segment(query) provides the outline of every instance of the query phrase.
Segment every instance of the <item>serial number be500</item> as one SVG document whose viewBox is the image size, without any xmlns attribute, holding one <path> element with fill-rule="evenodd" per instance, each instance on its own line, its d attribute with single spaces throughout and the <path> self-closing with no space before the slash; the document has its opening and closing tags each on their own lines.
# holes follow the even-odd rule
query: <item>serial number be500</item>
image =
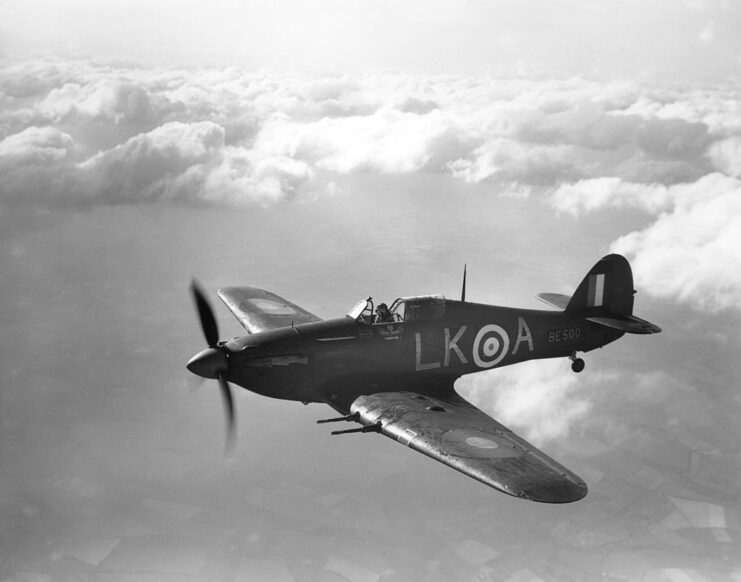
<svg viewBox="0 0 741 582">
<path fill-rule="evenodd" d="M 550 343 L 567 341 L 576 339 L 581 337 L 581 328 L 569 328 L 569 329 L 557 330 L 548 332 L 548 342 Z"/>
</svg>

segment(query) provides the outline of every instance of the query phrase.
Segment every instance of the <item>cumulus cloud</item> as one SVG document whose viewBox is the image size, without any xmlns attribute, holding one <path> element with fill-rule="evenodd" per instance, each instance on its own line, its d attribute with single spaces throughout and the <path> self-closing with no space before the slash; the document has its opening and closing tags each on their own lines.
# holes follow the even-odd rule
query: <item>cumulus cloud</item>
<svg viewBox="0 0 741 582">
<path fill-rule="evenodd" d="M 225 146 L 225 128 L 212 122 L 183 123 L 171 121 L 147 133 L 139 135 L 110 150 L 102 152 L 78 165 L 82 178 L 91 194 L 110 203 L 127 203 L 139 201 L 168 200 L 184 202 L 225 202 L 234 204 L 275 202 L 293 195 L 299 185 L 311 177 L 311 170 L 303 162 L 280 156 L 259 156 L 249 149 Z"/>
<path fill-rule="evenodd" d="M 657 217 L 648 227 L 621 237 L 612 244 L 611 250 L 631 258 L 636 285 L 657 297 L 677 299 L 698 309 L 716 312 L 741 305 L 741 196 L 741 179 L 714 171 L 692 183 L 672 185 L 629 183 L 616 178 L 591 179 L 561 186 L 550 196 L 550 203 L 556 209 L 576 216 L 604 208 L 637 208 Z M 724 161 L 732 158 L 726 155 L 735 148 L 735 140 L 725 140 L 718 145 Z"/>
<path fill-rule="evenodd" d="M 295 198 L 301 186 L 313 176 L 312 168 L 303 161 L 284 156 L 262 156 L 252 151 L 239 148 L 227 148 L 223 154 L 220 164 L 209 171 L 203 183 L 200 198 L 204 200 L 233 203 L 256 202 L 262 204 L 267 204 Z"/>
<path fill-rule="evenodd" d="M 28 202 L 47 201 L 62 197 L 67 188 L 69 174 L 68 170 L 76 148 L 75 143 L 70 135 L 52 127 L 30 127 L 20 132 L 7 137 L 0 142 L 0 201 L 9 200 Z"/>
<path fill-rule="evenodd" d="M 79 78 L 90 77 L 93 73 L 93 68 L 83 61 L 70 61 L 66 62 L 42 60 L 25 60 L 21 62 L 9 62 L 0 68 L 0 92 L 12 98 L 22 99 L 38 97 L 42 97 L 55 88 Z"/>
<path fill-rule="evenodd" d="M 340 118 L 325 118 L 310 124 L 276 120 L 266 125 L 255 145 L 257 149 L 305 159 L 322 168 L 342 173 L 362 172 L 399 173 L 415 172 L 427 168 L 440 171 L 445 161 L 465 147 L 460 132 L 437 111 L 421 115 L 390 109 L 381 109 L 372 115 Z"/>
<path fill-rule="evenodd" d="M 52 89 L 49 93 L 37 106 L 38 112 L 45 118 L 55 122 L 76 122 L 90 120 L 106 119 L 114 123 L 141 123 L 153 120 L 153 112 L 151 108 L 147 91 L 133 82 L 123 79 L 105 79 L 91 84 L 66 83 L 62 87 Z"/>
<path fill-rule="evenodd" d="M 566 437 L 574 424 L 584 419 L 591 410 L 592 405 L 578 377 L 572 373 L 563 359 L 555 360 L 535 360 L 481 374 L 466 377 L 459 382 L 461 393 L 488 414 L 524 436 L 535 444 L 540 445 L 552 440 Z"/>
<path fill-rule="evenodd" d="M 712 174 L 685 188 L 672 197 L 672 209 L 661 214 L 646 230 L 633 232 L 618 239 L 612 246 L 612 250 L 631 257 L 636 283 L 656 297 L 675 298 L 696 308 L 713 312 L 741 306 L 741 180 L 720 174 Z"/>
<path fill-rule="evenodd" d="M 268 204 L 295 197 L 301 186 L 311 178 L 312 171 L 308 164 L 292 158 L 225 144 L 225 129 L 216 123 L 205 121 L 192 123 L 169 122 L 80 162 L 75 161 L 76 144 L 71 136 L 54 128 L 30 128 L 0 141 L 0 200 L 82 204 L 116 204 L 165 201 L 197 203 Z"/>
<path fill-rule="evenodd" d="M 78 165 L 83 179 L 87 181 L 93 193 L 108 202 L 132 202 L 162 198 L 166 195 L 172 183 L 189 169 L 207 163 L 224 144 L 224 130 L 216 124 L 207 122 L 189 124 L 173 122 L 163 125 L 148 133 L 139 135 L 112 149 L 98 154 Z"/>
<path fill-rule="evenodd" d="M 711 137 L 721 138 L 725 136 L 741 132 L 741 107 L 739 107 L 739 89 L 735 83 L 707 88 L 685 89 L 657 88 L 647 89 L 638 95 L 621 110 L 621 114 L 637 116 L 646 120 L 657 119 L 671 120 L 675 119 L 705 124 L 708 128 Z"/>
<path fill-rule="evenodd" d="M 613 177 L 601 177 L 561 185 L 550 195 L 550 203 L 556 210 L 577 216 L 581 214 L 597 210 L 604 207 L 623 208 L 639 208 L 648 212 L 656 212 L 666 207 L 670 201 L 670 189 L 660 184 L 645 184 L 626 182 L 619 178 Z"/>
<path fill-rule="evenodd" d="M 84 62 L 28 62 L 0 65 L 0 131 L 6 163 L 12 150 L 25 147 L 27 165 L 34 156 L 46 156 L 46 185 L 40 189 L 38 177 L 19 170 L 15 163 L 2 165 L 2 199 L 43 201 L 43 195 L 28 195 L 31 190 L 46 192 L 50 197 L 92 204 L 152 201 L 183 201 L 236 204 L 294 199 L 311 190 L 311 181 L 317 171 L 341 174 L 443 172 L 471 183 L 490 182 L 500 191 L 547 192 L 547 201 L 560 211 L 578 215 L 605 207 L 639 207 L 650 213 L 671 210 L 676 186 L 694 183 L 716 171 L 737 177 L 741 129 L 738 89 L 731 85 L 690 92 L 671 87 L 644 87 L 637 83 L 598 83 L 579 78 L 538 82 L 521 79 L 386 74 L 309 78 L 243 72 L 238 69 L 184 71 L 95 64 Z M 28 142 L 37 140 L 35 154 Z"/>
<path fill-rule="evenodd" d="M 529 185 L 547 185 L 556 183 L 563 179 L 576 177 L 580 175 L 569 147 L 564 145 L 523 144 L 511 138 L 496 138 L 488 141 L 473 151 L 473 155 L 467 158 L 460 158 L 450 162 L 447 166 L 453 175 L 470 183 L 476 183 L 493 179 L 511 183 L 523 183 Z"/>
<path fill-rule="evenodd" d="M 729 175 L 741 178 L 741 136 L 735 136 L 715 142 L 708 150 L 708 154 L 713 164 L 719 171 L 724 172 Z"/>
<path fill-rule="evenodd" d="M 74 140 L 67 134 L 55 128 L 49 127 L 30 127 L 17 134 L 9 136 L 0 141 L 0 163 L 11 165 L 45 164 L 57 162 L 68 157 L 74 149 Z"/>
</svg>

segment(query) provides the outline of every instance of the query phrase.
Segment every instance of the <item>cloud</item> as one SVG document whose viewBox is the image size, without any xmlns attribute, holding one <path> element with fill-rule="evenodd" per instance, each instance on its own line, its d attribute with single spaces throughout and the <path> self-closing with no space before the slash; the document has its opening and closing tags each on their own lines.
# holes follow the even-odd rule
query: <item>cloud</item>
<svg viewBox="0 0 741 582">
<path fill-rule="evenodd" d="M 100 65 L 88 62 L 31 61 L 0 66 L 0 136 L 9 148 L 19 147 L 32 127 L 69 136 L 64 145 L 53 146 L 51 133 L 35 139 L 49 141 L 48 159 L 43 180 L 6 163 L 2 168 L 2 199 L 43 203 L 44 197 L 86 204 L 163 201 L 223 204 L 265 203 L 295 199 L 312 190 L 312 179 L 319 171 L 340 174 L 441 172 L 471 183 L 489 182 L 501 192 L 546 193 L 546 201 L 560 211 L 577 216 L 604 207 L 639 207 L 650 213 L 670 210 L 675 186 L 694 183 L 717 170 L 737 178 L 741 117 L 738 90 L 731 85 L 687 92 L 673 87 L 648 87 L 635 83 L 594 82 L 579 78 L 547 81 L 456 76 L 412 76 L 399 74 L 349 75 L 308 78 L 245 72 L 235 68 L 194 70 L 141 68 L 123 64 Z"/>
<path fill-rule="evenodd" d="M 613 243 L 611 250 L 631 257 L 636 284 L 656 297 L 676 299 L 698 309 L 716 312 L 741 306 L 741 198 L 741 180 L 719 174 L 712 174 L 671 194 L 672 205 L 671 210 L 664 212 L 646 229 L 623 236 Z"/>
<path fill-rule="evenodd" d="M 132 202 L 157 199 L 172 196 L 172 187 L 185 172 L 209 162 L 224 144 L 224 129 L 218 125 L 210 122 L 188 124 L 173 122 L 163 125 L 150 132 L 139 135 L 112 149 L 98 154 L 78 165 L 82 180 L 86 182 L 92 195 L 110 203 Z"/>
<path fill-rule="evenodd" d="M 140 201 L 225 202 L 234 204 L 274 202 L 293 195 L 299 186 L 312 175 L 307 165 L 299 161 L 279 156 L 258 156 L 251 150 L 225 145 L 225 129 L 212 122 L 183 123 L 171 121 L 147 133 L 136 136 L 120 146 L 99 154 L 77 165 L 91 195 L 111 203 L 128 203 Z"/>
<path fill-rule="evenodd" d="M 209 172 L 204 182 L 201 199 L 208 201 L 215 201 L 239 204 L 252 202 L 267 204 L 295 198 L 298 194 L 300 187 L 314 176 L 310 166 L 304 162 L 285 156 L 260 156 L 251 151 L 238 148 L 228 148 L 222 157 L 221 163 Z"/>
<path fill-rule="evenodd" d="M 106 119 L 116 124 L 125 123 L 141 123 L 153 121 L 153 113 L 147 91 L 140 86 L 125 79 L 104 79 L 93 83 L 84 84 L 66 83 L 62 87 L 52 89 L 49 93 L 37 106 L 37 110 L 44 118 L 57 123 L 64 122 L 75 122 Z"/>
<path fill-rule="evenodd" d="M 436 110 L 421 115 L 390 109 L 381 109 L 372 115 L 337 118 L 324 118 L 313 123 L 306 124 L 276 120 L 264 127 L 255 145 L 256 149 L 304 159 L 321 168 L 341 173 L 365 172 L 396 173 L 416 172 L 423 169 L 442 170 L 445 162 L 457 152 L 465 148 L 459 131 Z"/>
<path fill-rule="evenodd" d="M 621 237 L 611 245 L 611 251 L 626 255 L 631 259 L 636 285 L 657 297 L 674 299 L 698 309 L 712 312 L 739 307 L 741 301 L 741 184 L 739 178 L 716 172 L 707 175 L 692 183 L 671 185 L 630 183 L 616 178 L 591 179 L 561 186 L 550 196 L 549 202 L 556 209 L 576 216 L 606 208 L 636 208 L 657 217 L 649 226 Z M 736 139 L 730 139 L 719 143 L 719 148 L 712 154 L 724 163 L 732 163 Z"/>
<path fill-rule="evenodd" d="M 660 420 L 653 423 L 672 435 L 713 422 L 710 416 L 701 416 L 705 406 L 703 394 L 694 387 L 660 370 L 624 372 L 614 369 L 591 370 L 579 375 L 573 373 L 566 358 L 530 361 L 482 373 L 462 377 L 455 387 L 462 395 L 489 415 L 540 447 L 559 442 L 565 443 L 569 437 L 595 439 L 613 446 L 630 446 L 630 440 L 635 437 L 636 423 L 640 425 L 652 418 Z"/>
<path fill-rule="evenodd" d="M 22 202 L 53 201 L 64 197 L 62 193 L 67 190 L 68 170 L 76 148 L 76 144 L 70 135 L 52 127 L 30 127 L 20 132 L 7 137 L 0 142 L 0 202 L 13 200 Z"/>
<path fill-rule="evenodd" d="M 585 419 L 592 407 L 579 378 L 572 372 L 564 359 L 553 360 L 538 360 L 521 363 L 514 367 L 502 368 L 489 372 L 466 377 L 459 382 L 461 393 L 488 414 L 510 428 L 517 431 L 538 446 L 552 440 L 566 438 L 573 425 Z"/>
<path fill-rule="evenodd" d="M 648 212 L 657 212 L 670 204 L 670 189 L 660 184 L 645 184 L 626 182 L 616 177 L 604 177 L 585 180 L 559 186 L 550 196 L 550 205 L 557 210 L 576 216 L 606 207 L 619 208 L 639 208 Z"/>
<path fill-rule="evenodd" d="M 500 138 L 488 141 L 474 151 L 471 157 L 452 161 L 447 166 L 453 175 L 470 183 L 475 183 L 495 179 L 499 181 L 532 185 L 549 185 L 570 177 L 577 177 L 581 174 L 576 167 L 571 150 L 568 146 L 560 145 L 547 146 L 543 145 L 524 144 L 512 139 Z"/>
<path fill-rule="evenodd" d="M 266 204 L 296 197 L 302 185 L 312 177 L 313 171 L 305 162 L 281 155 L 269 155 L 252 149 L 225 145 L 225 128 L 215 123 L 206 121 L 192 123 L 168 122 L 148 132 L 136 135 L 122 144 L 101 152 L 79 163 L 75 162 L 76 144 L 71 136 L 54 128 L 30 128 L 0 141 L 0 200 L 82 205 L 103 204 L 125 204 L 145 202 L 222 203 L 235 205 Z"/>
<path fill-rule="evenodd" d="M 727 139 L 715 142 L 708 150 L 708 154 L 713 164 L 718 170 L 734 177 L 741 178 L 741 136 L 734 136 Z"/>
<path fill-rule="evenodd" d="M 19 62 L 9 62 L 0 68 L 0 92 L 12 98 L 21 99 L 43 97 L 55 88 L 80 77 L 88 77 L 93 73 L 93 69 L 84 61 L 69 61 L 65 62 L 44 60 L 26 60 Z"/>
<path fill-rule="evenodd" d="M 715 138 L 722 138 L 728 135 L 741 132 L 741 112 L 738 107 L 739 89 L 735 83 L 724 85 L 681 90 L 666 88 L 652 88 L 635 95 L 635 97 L 621 112 L 626 115 L 635 115 L 647 120 L 656 119 L 670 120 L 675 119 L 704 124 L 708 127 L 709 135 Z"/>
<path fill-rule="evenodd" d="M 550 187 L 583 179 L 613 176 L 629 181 L 652 182 L 671 184 L 698 178 L 712 169 L 704 155 L 707 144 L 712 141 L 707 124 L 702 120 L 639 114 L 629 110 L 642 97 L 639 87 L 573 81 L 540 85 L 540 90 L 525 85 L 521 94 L 508 96 L 509 101 L 499 101 L 467 116 L 468 130 L 479 138 L 480 145 L 467 156 L 451 162 L 449 166 L 454 175 L 470 182 L 489 180 L 515 181 L 521 184 Z"/>
<path fill-rule="evenodd" d="M 9 136 L 0 141 L 0 163 L 17 165 L 44 164 L 57 162 L 70 156 L 75 147 L 74 140 L 67 134 L 55 128 L 49 127 L 30 127 L 17 134 Z"/>
<path fill-rule="evenodd" d="M 284 107 L 282 117 L 273 117 L 258 137 L 260 146 L 271 148 L 334 171 L 348 173 L 361 171 L 406 172 L 444 169 L 469 182 L 493 181 L 516 182 L 523 185 L 552 186 L 569 181 L 612 174 L 627 180 L 652 181 L 669 184 L 698 178 L 711 168 L 703 153 L 711 139 L 707 124 L 700 120 L 625 113 L 640 95 L 637 87 L 602 85 L 577 80 L 559 83 L 505 82 L 489 78 L 482 81 L 430 78 L 414 87 L 394 86 L 393 97 L 377 98 L 378 83 L 389 82 L 384 78 L 365 79 L 369 107 L 375 102 L 376 109 L 361 115 L 327 116 L 316 119 L 296 118 Z M 412 97 L 403 97 L 406 91 L 417 91 Z M 425 105 L 409 107 L 410 103 Z"/>
</svg>

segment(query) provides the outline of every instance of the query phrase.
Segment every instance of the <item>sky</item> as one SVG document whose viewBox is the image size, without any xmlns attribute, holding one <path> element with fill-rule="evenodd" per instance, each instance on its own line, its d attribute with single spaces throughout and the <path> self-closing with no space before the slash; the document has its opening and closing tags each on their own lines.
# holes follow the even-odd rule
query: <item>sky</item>
<svg viewBox="0 0 741 582">
<path fill-rule="evenodd" d="M 90 57 L 162 64 L 225 66 L 229 64 L 257 70 L 266 68 L 321 73 L 390 69 L 425 73 L 494 71 L 530 75 L 589 75 L 603 77 L 646 75 L 685 80 L 722 78 L 737 71 L 741 44 L 736 33 L 741 10 L 734 0 L 656 0 L 649 3 L 636 0 L 614 0 L 584 3 L 573 0 L 492 0 L 436 0 L 432 3 L 424 0 L 319 0 L 309 3 L 286 0 L 221 0 L 207 4 L 193 0 L 111 0 L 102 5 L 86 0 L 69 0 L 62 3 L 47 0 L 5 1 L 0 6 L 0 50 L 7 54 L 53 54 L 66 57 Z"/>
<path fill-rule="evenodd" d="M 740 581 L 741 253 L 741 10 L 736 2 L 685 1 L 390 2 L 64 2 L 5 0 L 0 5 L 0 580 L 285 580 L 289 581 L 490 580 Z M 187 286 L 196 275 L 213 299 L 223 339 L 243 332 L 214 293 L 221 286 L 252 285 L 272 290 L 323 318 L 340 317 L 359 299 L 438 293 L 457 298 L 463 264 L 467 263 L 469 300 L 537 309 L 536 292 L 571 293 L 595 261 L 613 251 L 630 260 L 636 283 L 636 314 L 664 328 L 659 336 L 630 336 L 585 356 L 587 370 L 575 376 L 566 360 L 531 362 L 461 378 L 459 393 L 578 473 L 591 487 L 585 500 L 563 506 L 532 504 L 505 496 L 377 435 L 332 436 L 314 421 L 332 414 L 328 407 L 277 401 L 238 391 L 238 450 L 223 458 L 224 418 L 217 385 L 192 378 L 183 366 L 204 344 Z"/>
</svg>

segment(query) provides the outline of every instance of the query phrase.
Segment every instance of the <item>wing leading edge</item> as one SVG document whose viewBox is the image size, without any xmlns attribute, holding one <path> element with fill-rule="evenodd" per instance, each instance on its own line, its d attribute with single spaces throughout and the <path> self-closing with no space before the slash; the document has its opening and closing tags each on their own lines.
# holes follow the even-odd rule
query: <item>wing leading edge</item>
<svg viewBox="0 0 741 582">
<path fill-rule="evenodd" d="M 281 327 L 311 322 L 320 321 L 320 318 L 292 303 L 271 292 L 256 288 L 248 287 L 231 287 L 218 290 L 218 295 L 243 326 L 250 333 L 255 333 Z"/>
<path fill-rule="evenodd" d="M 579 500 L 587 494 L 587 485 L 578 476 L 461 397 L 452 388 L 445 395 L 433 397 L 412 392 L 389 392 L 360 396 L 351 404 L 351 413 L 356 414 L 359 422 L 368 427 L 373 426 L 384 435 L 426 455 L 509 495 L 534 501 L 548 503 L 566 503 Z"/>
</svg>

